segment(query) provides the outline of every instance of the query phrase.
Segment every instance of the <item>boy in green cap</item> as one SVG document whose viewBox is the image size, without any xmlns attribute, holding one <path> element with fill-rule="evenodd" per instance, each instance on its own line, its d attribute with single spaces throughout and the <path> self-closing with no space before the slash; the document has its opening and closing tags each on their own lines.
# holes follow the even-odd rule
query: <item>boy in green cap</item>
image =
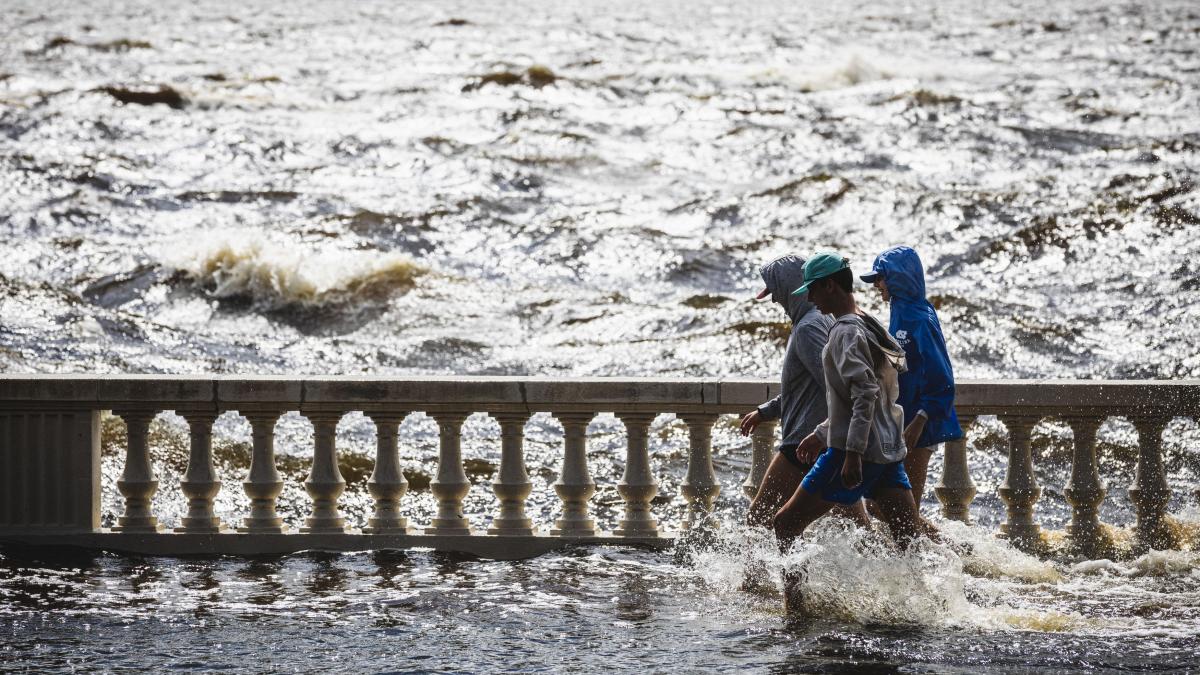
<svg viewBox="0 0 1200 675">
<path fill-rule="evenodd" d="M 903 545 L 916 534 L 916 512 L 910 484 L 902 464 L 907 452 L 903 431 L 903 412 L 898 403 L 898 373 L 904 369 L 903 350 L 876 320 L 858 309 L 852 291 L 853 278 L 847 258 L 826 251 L 811 258 L 804 265 L 804 283 L 795 293 L 808 293 L 809 300 L 822 312 L 835 318 L 822 354 L 828 417 L 802 440 L 796 452 L 800 459 L 814 464 L 792 496 L 774 516 L 773 525 L 781 548 L 786 550 L 810 524 L 838 504 L 857 504 L 865 496 L 874 500 L 897 542 Z"/>
</svg>

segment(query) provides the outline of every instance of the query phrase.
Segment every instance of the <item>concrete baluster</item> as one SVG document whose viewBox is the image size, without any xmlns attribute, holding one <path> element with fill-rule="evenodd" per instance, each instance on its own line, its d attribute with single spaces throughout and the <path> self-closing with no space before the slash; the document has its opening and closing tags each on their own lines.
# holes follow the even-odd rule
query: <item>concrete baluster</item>
<svg viewBox="0 0 1200 675">
<path fill-rule="evenodd" d="M 498 479 L 493 482 L 493 490 L 499 501 L 499 511 L 487 533 L 494 535 L 530 535 L 534 533 L 532 522 L 525 514 L 525 502 L 533 489 L 525 465 L 523 449 L 524 427 L 528 419 L 528 413 L 493 413 L 501 426 L 501 458 Z"/>
<path fill-rule="evenodd" d="M 363 532 L 370 534 L 404 534 L 408 532 L 407 519 L 399 513 L 400 500 L 407 491 L 409 485 L 400 468 L 398 444 L 398 429 L 408 412 L 367 412 L 377 428 L 377 448 L 375 464 L 367 485 L 369 492 L 374 500 L 374 512 Z"/>
<path fill-rule="evenodd" d="M 594 536 L 595 527 L 588 510 L 588 501 L 597 489 L 588 469 L 586 449 L 586 428 L 595 413 L 557 413 L 556 417 L 560 420 L 564 431 L 564 456 L 562 472 L 553 486 L 563 504 L 562 514 L 550 533 L 557 536 Z"/>
<path fill-rule="evenodd" d="M 243 482 L 244 491 L 251 501 L 250 515 L 243 519 L 243 526 L 238 528 L 239 533 L 283 533 L 282 519 L 276 513 L 276 501 L 283 488 L 283 481 L 276 467 L 274 441 L 274 429 L 281 412 L 273 411 L 254 411 L 243 413 L 252 426 L 252 460 L 247 480 Z"/>
<path fill-rule="evenodd" d="M 942 505 L 942 513 L 945 518 L 970 523 L 969 507 L 978 491 L 970 474 L 967 453 L 967 435 L 976 418 L 972 415 L 958 415 L 963 434 L 963 438 L 945 443 L 944 447 L 942 476 L 934 487 L 935 493 Z"/>
<path fill-rule="evenodd" d="M 341 533 L 346 531 L 345 521 L 337 505 L 338 499 L 345 489 L 345 483 L 338 466 L 336 446 L 336 427 L 344 413 L 337 411 L 304 412 L 314 426 L 314 451 L 313 464 L 309 475 L 304 484 L 306 490 L 313 502 L 312 513 L 300 530 L 304 533 Z"/>
<path fill-rule="evenodd" d="M 686 530 L 697 526 L 716 525 L 711 516 L 713 504 L 720 492 L 720 487 L 712 463 L 712 428 L 718 417 L 714 414 L 688 414 L 680 416 L 689 427 L 689 460 L 687 474 L 681 486 L 681 491 L 687 501 L 688 509 L 682 528 Z"/>
<path fill-rule="evenodd" d="M 215 533 L 221 531 L 221 522 L 213 513 L 213 500 L 219 491 L 221 484 L 216 475 L 212 460 L 212 425 L 217 416 L 215 412 L 181 412 L 189 424 L 190 450 L 188 465 L 180 484 L 181 490 L 188 499 L 188 512 L 175 531 L 181 533 Z"/>
<path fill-rule="evenodd" d="M 776 420 L 762 421 L 752 434 L 752 464 L 750 473 L 742 485 L 743 493 L 752 500 L 756 495 L 772 458 L 775 447 L 774 439 L 777 422 Z"/>
<path fill-rule="evenodd" d="M 658 492 L 658 485 L 651 472 L 648 449 L 648 429 L 656 415 L 652 413 L 622 413 L 618 416 L 626 427 L 627 435 L 627 452 L 624 473 L 616 488 L 626 502 L 624 516 L 614 534 L 625 537 L 656 537 L 658 533 L 657 524 L 650 507 L 651 502 Z"/>
<path fill-rule="evenodd" d="M 1166 416 L 1146 415 L 1131 417 L 1139 435 L 1139 449 L 1135 479 L 1129 493 L 1137 515 L 1134 546 L 1135 552 L 1144 552 L 1151 549 L 1164 549 L 1179 548 L 1178 536 L 1169 528 L 1166 511 L 1170 498 L 1170 489 L 1162 456 L 1162 432 L 1169 420 Z"/>
<path fill-rule="evenodd" d="M 148 445 L 148 426 L 158 412 L 147 410 L 115 412 L 125 421 L 127 433 L 126 461 L 122 475 L 117 483 L 118 489 L 125 499 L 124 512 L 112 529 L 116 532 L 157 532 L 162 530 L 150 508 L 152 498 L 157 490 L 158 484 L 153 472 Z"/>
<path fill-rule="evenodd" d="M 1007 508 L 1007 522 L 1001 525 L 1001 531 L 1017 547 L 1023 550 L 1039 549 L 1042 545 L 1041 531 L 1033 518 L 1034 506 L 1042 493 L 1034 475 L 1031 452 L 1031 431 L 1040 419 L 1034 416 L 1006 416 L 1000 418 L 1009 430 L 1009 441 L 1010 447 L 1005 480 L 999 489 L 999 493 Z"/>
<path fill-rule="evenodd" d="M 1073 432 L 1074 449 L 1072 460 L 1072 471 L 1068 486 L 1064 490 L 1065 497 L 1072 507 L 1072 518 L 1068 531 L 1071 549 L 1075 552 L 1090 558 L 1095 558 L 1105 553 L 1111 555 L 1112 541 L 1105 533 L 1099 521 L 1099 507 L 1106 495 L 1106 488 L 1099 476 L 1096 457 L 1096 432 L 1104 418 L 1094 416 L 1073 416 L 1066 419 Z"/>
<path fill-rule="evenodd" d="M 458 535 L 471 535 L 470 523 L 463 515 L 462 503 L 471 488 L 461 458 L 461 425 L 469 414 L 458 412 L 446 412 L 433 415 L 439 426 L 440 444 L 437 476 L 431 483 L 431 490 L 438 502 L 438 511 L 429 528 L 424 529 L 426 534 Z"/>
</svg>

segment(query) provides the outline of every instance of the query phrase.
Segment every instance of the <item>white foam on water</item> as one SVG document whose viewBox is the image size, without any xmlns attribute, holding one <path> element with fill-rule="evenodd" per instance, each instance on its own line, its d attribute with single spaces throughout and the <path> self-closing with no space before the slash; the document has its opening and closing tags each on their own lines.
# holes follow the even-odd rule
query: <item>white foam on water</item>
<svg viewBox="0 0 1200 675">
<path fill-rule="evenodd" d="M 718 83 L 724 89 L 742 88 L 748 83 L 756 85 L 777 85 L 804 92 L 817 92 L 838 90 L 895 79 L 922 82 L 934 82 L 946 80 L 973 81 L 983 72 L 980 67 L 961 61 L 955 62 L 883 52 L 863 46 L 846 46 L 834 48 L 816 48 L 806 51 L 800 58 L 755 60 L 751 62 L 726 60 L 714 58 L 645 65 L 637 74 L 639 78 L 670 81 L 675 78 Z"/>
<path fill-rule="evenodd" d="M 800 588 L 804 611 L 814 615 L 828 616 L 861 623 L 936 625 L 969 623 L 971 606 L 966 598 L 962 560 L 950 549 L 922 538 L 901 555 L 881 533 L 857 530 L 844 521 L 828 520 L 828 526 L 810 541 L 802 542 L 784 557 L 786 569 L 802 571 L 803 577 Z"/>
<path fill-rule="evenodd" d="M 786 70 L 773 69 L 763 72 L 756 79 L 771 81 L 779 81 L 801 90 L 814 91 L 822 91 L 847 88 L 870 82 L 893 79 L 900 74 L 892 65 L 885 65 L 883 60 L 873 58 L 860 51 L 849 51 L 805 68 L 790 68 Z"/>
<path fill-rule="evenodd" d="M 1054 564 L 1043 560 L 1014 548 L 1005 541 L 996 537 L 995 533 L 986 528 L 971 527 L 959 521 L 938 521 L 937 526 L 942 534 L 949 539 L 969 546 L 971 551 L 964 561 L 964 570 L 972 576 L 999 579 L 1009 579 L 1029 583 L 1057 583 L 1063 580 L 1063 575 Z"/>
<path fill-rule="evenodd" d="M 168 266 L 181 271 L 196 282 L 211 288 L 212 295 L 220 298 L 246 295 L 261 305 L 276 307 L 292 305 L 319 306 L 352 301 L 360 297 L 389 290 L 410 287 L 423 269 L 405 255 L 385 252 L 348 250 L 331 246 L 320 247 L 256 230 L 231 229 L 173 241 L 161 248 L 160 259 Z"/>
<path fill-rule="evenodd" d="M 1116 562 L 1107 559 L 1081 562 L 1071 567 L 1071 573 L 1079 575 L 1098 574 L 1108 574 L 1132 578 L 1148 576 L 1193 576 L 1200 572 L 1200 552 L 1167 550 L 1163 551 L 1153 550 L 1130 561 Z"/>
<path fill-rule="evenodd" d="M 798 594 L 808 615 L 861 624 L 963 628 L 986 630 L 1030 630 L 1050 632 L 1089 630 L 1097 625 L 1097 621 L 1049 602 L 1032 604 L 1023 595 L 1032 588 L 1056 586 L 1064 577 L 1053 565 L 1017 551 L 987 532 L 961 524 L 941 523 L 947 544 L 920 538 L 905 551 L 897 550 L 885 532 L 858 529 L 841 519 L 827 518 L 817 522 L 788 553 L 780 553 L 770 532 L 731 527 L 721 534 L 713 546 L 693 553 L 694 568 L 706 584 L 724 594 L 742 592 L 743 582 L 751 578 L 765 611 L 782 610 L 782 571 L 801 572 Z"/>
<path fill-rule="evenodd" d="M 760 83 L 773 83 L 804 91 L 829 91 L 852 88 L 859 85 L 895 80 L 925 84 L 954 80 L 958 82 L 972 82 L 987 74 L 995 74 L 994 70 L 989 70 L 967 61 L 951 61 L 884 52 L 864 47 L 843 47 L 810 54 L 803 62 L 779 62 L 747 72 L 745 78 Z"/>
</svg>

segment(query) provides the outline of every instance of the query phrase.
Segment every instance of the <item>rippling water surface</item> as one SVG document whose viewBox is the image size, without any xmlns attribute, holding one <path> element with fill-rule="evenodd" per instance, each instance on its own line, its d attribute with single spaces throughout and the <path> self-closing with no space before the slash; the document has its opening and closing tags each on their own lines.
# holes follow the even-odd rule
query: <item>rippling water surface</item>
<svg viewBox="0 0 1200 675">
<path fill-rule="evenodd" d="M 991 542 L 990 532 L 954 529 L 955 537 L 979 544 L 965 559 L 942 547 L 924 545 L 899 558 L 874 535 L 846 535 L 830 522 L 803 554 L 781 559 L 764 544 L 729 535 L 687 563 L 654 553 L 601 548 L 566 552 L 521 562 L 478 561 L 427 552 L 312 553 L 270 558 L 184 560 L 98 556 L 47 560 L 16 551 L 0 557 L 1 648 L 10 667 L 113 669 L 129 668 L 466 672 L 511 670 L 676 672 L 704 670 L 791 672 L 855 672 L 1001 670 L 1194 669 L 1200 601 L 1197 553 L 1154 553 L 1130 562 L 1071 565 L 1041 562 Z M 753 595 L 737 590 L 748 563 L 795 564 L 807 563 L 812 607 L 823 618 L 787 624 L 773 588 Z"/>
<path fill-rule="evenodd" d="M 787 331 L 777 307 L 752 302 L 759 264 L 784 252 L 839 248 L 863 270 L 880 249 L 906 242 L 922 252 L 959 377 L 1200 377 L 1200 197 L 1195 185 L 1200 156 L 1200 12 L 1192 2 L 635 3 L 133 2 L 88 4 L 16 0 L 0 21 L 0 370 L 30 372 L 288 373 L 775 376 Z M 986 540 L 1001 514 L 1003 427 L 984 419 L 972 438 L 978 529 L 953 532 L 973 553 L 916 550 L 891 567 L 872 542 L 830 534 L 806 555 L 819 622 L 785 627 L 775 598 L 736 591 L 748 563 L 793 564 L 738 538 L 737 527 L 693 557 L 598 549 L 515 563 L 471 561 L 418 552 L 189 561 L 102 556 L 44 560 L 7 550 L 0 563 L 4 662 L 47 667 L 324 668 L 337 659 L 359 669 L 838 669 L 856 663 L 923 668 L 1192 669 L 1200 625 L 1200 567 L 1193 553 L 1158 553 L 1115 564 L 1028 559 Z M 1100 462 L 1110 490 L 1101 515 L 1126 542 L 1136 434 L 1125 419 L 1101 428 Z M 1047 421 L 1035 433 L 1041 521 L 1056 532 L 1065 526 L 1070 429 Z M 1195 421 L 1178 419 L 1163 436 L 1180 528 L 1195 547 L 1199 433 Z M 405 467 L 414 485 L 404 507 L 416 523 L 428 522 L 437 434 L 432 420 L 415 414 L 401 429 Z M 661 487 L 654 511 L 666 523 L 679 517 L 686 428 L 667 415 L 655 422 L 650 446 Z M 561 463 L 560 426 L 537 415 L 527 429 L 533 515 L 543 523 L 557 515 L 551 483 Z M 237 486 L 248 465 L 248 423 L 229 413 L 218 422 L 219 514 L 233 521 L 249 508 Z M 612 526 L 624 439 L 620 422 L 602 415 L 589 430 L 597 519 Z M 169 413 L 154 426 L 158 512 L 168 526 L 178 519 L 186 436 Z M 465 455 L 475 483 L 466 510 L 480 524 L 496 509 L 488 487 L 498 456 L 498 426 L 480 414 L 465 425 Z M 339 426 L 350 521 L 366 518 L 373 425 L 353 414 Z M 311 425 L 294 414 L 280 422 L 285 519 L 303 518 Z M 749 450 L 726 419 L 714 434 L 723 511 L 736 518 Z M 104 519 L 119 513 L 120 421 L 106 420 Z"/>
</svg>

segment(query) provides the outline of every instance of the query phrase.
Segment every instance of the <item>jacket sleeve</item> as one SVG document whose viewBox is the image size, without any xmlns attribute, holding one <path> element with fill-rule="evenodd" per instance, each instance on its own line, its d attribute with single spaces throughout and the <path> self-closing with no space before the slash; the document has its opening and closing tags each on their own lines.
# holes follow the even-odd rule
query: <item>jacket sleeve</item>
<svg viewBox="0 0 1200 675">
<path fill-rule="evenodd" d="M 913 341 L 921 357 L 922 366 L 916 405 L 919 410 L 924 410 L 928 414 L 944 414 L 945 402 L 953 399 L 954 383 L 952 368 L 945 351 L 944 343 L 935 332 L 934 327 L 926 321 L 916 327 Z"/>
<path fill-rule="evenodd" d="M 778 395 L 757 407 L 760 417 L 764 420 L 775 420 L 781 417 L 782 404 L 781 395 Z"/>
<path fill-rule="evenodd" d="M 921 409 L 921 393 L 924 389 L 925 369 L 925 363 L 922 351 L 922 343 L 918 336 L 922 325 L 909 319 L 899 323 L 897 333 L 903 332 L 906 337 L 902 340 L 898 340 L 904 349 L 906 365 L 906 371 L 899 375 L 900 387 L 900 397 L 898 402 L 908 410 L 911 406 L 912 414 Z"/>
<path fill-rule="evenodd" d="M 823 392 L 826 386 L 823 363 L 822 353 L 828 340 L 828 330 L 820 324 L 809 324 L 804 329 L 801 342 L 799 355 L 800 361 L 818 386 Z"/>
<path fill-rule="evenodd" d="M 846 446 L 844 450 L 861 454 L 865 452 L 871 430 L 875 407 L 880 393 L 880 387 L 874 371 L 868 340 L 862 330 L 857 330 L 838 351 L 838 366 L 841 377 L 849 387 L 851 400 L 851 417 L 847 431 Z"/>
</svg>

